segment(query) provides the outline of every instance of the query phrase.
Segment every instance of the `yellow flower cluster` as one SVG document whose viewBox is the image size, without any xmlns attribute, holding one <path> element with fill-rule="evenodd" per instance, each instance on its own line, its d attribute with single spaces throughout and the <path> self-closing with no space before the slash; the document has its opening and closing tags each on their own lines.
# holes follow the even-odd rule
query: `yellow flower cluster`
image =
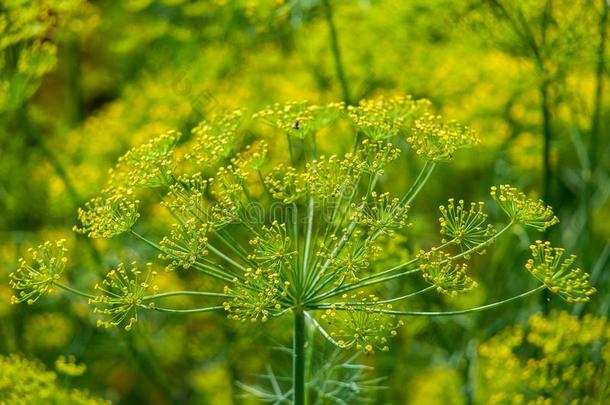
<svg viewBox="0 0 610 405">
<path fill-rule="evenodd" d="M 292 203 L 307 195 L 321 202 L 331 202 L 340 197 L 345 197 L 353 192 L 358 173 L 357 168 L 358 164 L 351 154 L 347 154 L 343 160 L 334 155 L 328 157 L 322 156 L 318 159 L 306 163 L 304 172 L 300 172 L 292 167 L 286 167 L 281 164 L 272 169 L 265 179 L 265 184 L 272 196 L 286 204 Z"/>
<path fill-rule="evenodd" d="M 451 260 L 451 255 L 443 252 L 437 249 L 433 249 L 427 252 L 422 251 L 418 255 L 420 262 L 420 269 L 425 280 L 436 288 L 439 293 L 445 294 L 451 296 L 455 296 L 461 293 L 471 290 L 478 285 L 467 273 L 467 266 L 464 262 L 463 264 L 455 263 Z"/>
<path fill-rule="evenodd" d="M 360 225 L 366 227 L 370 235 L 385 235 L 392 236 L 396 230 L 406 227 L 407 225 L 409 206 L 402 203 L 399 198 L 391 198 L 388 192 L 382 193 L 372 192 L 369 198 L 365 197 L 362 198 L 362 204 L 358 210 L 354 214 Z"/>
<path fill-rule="evenodd" d="M 0 356 L 0 403 L 15 405 L 48 404 L 98 405 L 110 405 L 112 402 L 93 397 L 85 391 L 65 388 L 60 385 L 58 377 L 54 372 L 49 371 L 38 361 L 28 360 L 17 355 L 13 355 L 6 357 Z"/>
<path fill-rule="evenodd" d="M 470 249 L 484 242 L 494 235 L 496 229 L 491 225 L 486 223 L 488 215 L 483 211 L 484 206 L 484 202 L 474 203 L 470 203 L 469 207 L 466 207 L 464 201 L 460 199 L 456 204 L 455 199 L 451 198 L 446 206 L 441 205 L 439 209 L 442 215 L 439 219 L 441 229 L 440 233 L 445 237 L 441 243 L 455 243 L 466 249 Z"/>
<path fill-rule="evenodd" d="M 423 116 L 416 119 L 410 135 L 406 140 L 417 154 L 428 160 L 436 162 L 448 161 L 452 160 L 457 151 L 464 148 L 470 147 L 479 142 L 479 140 L 474 132 L 467 127 L 453 121 L 446 122 L 440 116 L 429 113 L 425 113 Z"/>
<path fill-rule="evenodd" d="M 363 290 L 351 295 L 343 295 L 344 302 L 333 308 L 326 309 L 320 318 L 322 325 L 327 325 L 330 329 L 330 337 L 335 340 L 340 347 L 347 348 L 353 347 L 357 350 L 367 353 L 372 353 L 376 351 L 389 351 L 388 340 L 397 335 L 397 329 L 403 325 L 403 320 L 398 320 L 396 316 L 383 313 L 379 310 L 392 309 L 392 305 L 379 303 L 379 298 L 372 294 L 366 294 Z"/>
<path fill-rule="evenodd" d="M 558 218 L 554 215 L 551 207 L 546 205 L 541 199 L 537 201 L 530 199 L 522 192 L 507 184 L 508 185 L 492 186 L 490 194 L 493 198 L 512 221 L 543 231 L 559 222 Z"/>
<path fill-rule="evenodd" d="M 286 224 L 273 221 L 270 226 L 261 226 L 261 233 L 249 242 L 253 249 L 253 253 L 249 255 L 249 259 L 257 262 L 261 267 L 278 270 L 279 271 L 290 266 L 290 261 L 297 253 L 292 244 L 291 238 L 287 235 Z"/>
<path fill-rule="evenodd" d="M 320 251 L 316 252 L 318 257 L 331 260 L 330 270 L 336 274 L 336 279 L 335 284 L 341 285 L 345 282 L 357 282 L 366 270 L 370 268 L 372 262 L 380 255 L 382 248 L 374 242 L 364 240 L 360 240 L 360 232 L 358 229 L 345 244 L 342 250 L 334 259 L 329 251 Z"/>
<path fill-rule="evenodd" d="M 126 154 L 119 158 L 117 165 L 110 172 L 110 178 L 109 187 L 114 188 L 118 187 L 137 188 L 153 188 L 166 186 L 172 183 L 173 177 L 173 170 L 174 162 L 172 158 L 172 154 L 175 147 L 181 136 L 177 131 L 170 131 L 130 150 Z"/>
<path fill-rule="evenodd" d="M 324 106 L 313 105 L 305 101 L 300 102 L 291 102 L 283 104 L 277 103 L 258 112 L 253 115 L 252 119 L 261 119 L 296 138 L 303 139 L 309 135 L 314 133 L 327 126 L 339 117 L 344 108 L 343 103 L 331 103 Z"/>
<path fill-rule="evenodd" d="M 348 116 L 356 127 L 372 140 L 381 140 L 407 133 L 411 128 L 415 119 L 427 111 L 431 104 L 430 101 L 425 99 L 415 100 L 410 96 L 399 96 L 391 98 L 381 98 L 365 100 L 360 101 L 358 106 L 348 106 Z"/>
<path fill-rule="evenodd" d="M 48 241 L 34 249 L 33 247 L 28 250 L 29 256 L 27 260 L 23 258 L 19 259 L 19 266 L 17 270 L 9 275 L 9 284 L 13 289 L 18 291 L 17 295 L 12 297 L 12 303 L 26 302 L 31 305 L 41 297 L 41 296 L 54 291 L 54 285 L 59 279 L 66 266 L 67 260 L 66 253 L 65 240 L 64 239 L 53 242 Z"/>
<path fill-rule="evenodd" d="M 248 321 L 253 323 L 260 322 L 264 323 L 268 321 L 270 316 L 279 315 L 283 307 L 279 300 L 288 295 L 287 291 L 290 287 L 290 281 L 281 282 L 281 274 L 279 269 L 273 267 L 267 268 L 260 267 L 255 269 L 249 268 L 244 272 L 244 280 L 233 279 L 233 286 L 224 286 L 224 293 L 229 294 L 234 296 L 234 298 L 223 303 L 224 310 L 228 313 L 228 319 L 244 322 Z"/>
<path fill-rule="evenodd" d="M 243 111 L 239 109 L 216 115 L 212 119 L 202 121 L 191 131 L 194 139 L 193 143 L 189 145 L 189 149 L 184 155 L 185 164 L 192 163 L 196 172 L 200 170 L 214 168 L 220 163 L 224 161 L 226 162 L 233 151 L 238 137 L 238 132 L 243 116 Z"/>
<path fill-rule="evenodd" d="M 336 154 L 329 157 L 323 156 L 316 160 L 306 163 L 305 171 L 302 177 L 303 184 L 306 184 L 308 195 L 313 197 L 322 202 L 327 202 L 334 201 L 338 198 L 344 197 L 352 193 L 355 181 L 357 180 L 357 174 L 354 168 L 354 162 L 352 158 L 352 154 L 347 154 L 344 159 L 340 159 Z"/>
<path fill-rule="evenodd" d="M 156 291 L 158 287 L 152 284 L 156 273 L 152 268 L 152 263 L 147 263 L 144 278 L 136 262 L 132 262 L 128 267 L 122 263 L 108 273 L 103 281 L 95 285 L 95 290 L 100 292 L 93 298 L 89 299 L 89 303 L 94 306 L 94 312 L 103 315 L 105 319 L 98 319 L 97 326 L 108 328 L 125 324 L 124 329 L 129 331 L 137 321 L 139 308 L 146 307 L 143 299 L 148 290 Z M 152 308 L 154 304 L 150 303 L 147 307 Z"/>
<path fill-rule="evenodd" d="M 85 234 L 91 238 L 109 238 L 130 230 L 137 221 L 140 216 L 138 210 L 139 200 L 128 198 L 129 191 L 123 192 L 115 189 L 115 193 L 108 196 L 95 197 L 85 204 L 85 209 L 79 208 L 78 212 L 78 216 L 81 226 L 74 226 L 73 231 L 80 233 Z"/>
<path fill-rule="evenodd" d="M 525 266 L 530 273 L 544 284 L 552 292 L 557 294 L 565 300 L 569 302 L 588 302 L 596 290 L 589 283 L 589 275 L 578 268 L 571 268 L 577 256 L 571 255 L 562 261 L 563 256 L 566 251 L 562 248 L 555 248 L 551 246 L 550 242 L 543 242 L 539 240 L 529 247 L 532 253 L 532 258 L 528 260 Z"/>
<path fill-rule="evenodd" d="M 208 255 L 208 251 L 206 247 L 208 243 L 208 233 L 207 224 L 203 223 L 195 218 L 191 218 L 181 224 L 173 224 L 169 236 L 164 237 L 161 242 L 163 252 L 158 256 L 162 259 L 170 261 L 167 270 L 171 271 L 179 268 L 188 269 L 199 259 Z"/>
<path fill-rule="evenodd" d="M 538 314 L 531 317 L 526 327 L 514 326 L 502 331 L 480 346 L 480 355 L 484 394 L 481 399 L 488 404 L 554 404 L 558 403 L 581 404 L 597 404 L 606 403 L 610 397 L 610 388 L 607 383 L 610 379 L 610 327 L 606 318 L 587 315 L 581 318 L 562 312 L 555 312 L 547 316 Z"/>
<path fill-rule="evenodd" d="M 391 163 L 399 158 L 401 152 L 399 148 L 388 142 L 384 141 L 375 141 L 367 139 L 364 139 L 361 143 L 356 153 L 354 165 L 355 169 L 356 170 L 373 175 L 383 175 L 387 166 Z"/>
</svg>

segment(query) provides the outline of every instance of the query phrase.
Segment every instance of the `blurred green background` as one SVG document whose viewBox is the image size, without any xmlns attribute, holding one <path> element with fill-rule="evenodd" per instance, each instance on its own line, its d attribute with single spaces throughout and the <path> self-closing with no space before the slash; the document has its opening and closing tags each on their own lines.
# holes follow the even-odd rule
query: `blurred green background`
<svg viewBox="0 0 610 405">
<path fill-rule="evenodd" d="M 486 313 L 452 318 L 409 319 L 390 351 L 358 360 L 374 367 L 370 378 L 384 377 L 382 389 L 369 398 L 374 404 L 439 404 L 524 403 L 545 397 L 551 403 L 608 403 L 610 399 L 610 327 L 605 322 L 610 310 L 610 275 L 607 268 L 610 255 L 610 165 L 609 24 L 607 0 L 266 0 L 114 0 L 1 0 L 0 13 L 0 354 L 37 359 L 57 374 L 53 382 L 63 389 L 79 388 L 116 403 L 191 404 L 255 404 L 235 382 L 258 384 L 269 367 L 289 375 L 290 357 L 274 348 L 290 344 L 290 325 L 277 322 L 252 327 L 234 324 L 218 314 L 175 317 L 148 315 L 133 332 L 98 329 L 85 302 L 58 294 L 31 306 L 11 305 L 7 277 L 27 248 L 52 238 L 67 237 L 72 252 L 70 277 L 75 285 L 92 285 L 107 268 L 117 262 L 117 251 L 144 257 L 141 247 L 124 240 L 89 240 L 72 233 L 77 208 L 103 188 L 109 167 L 129 148 L 172 128 L 187 133 L 201 120 L 227 108 L 243 107 L 252 112 L 270 103 L 294 100 L 356 102 L 377 95 L 409 94 L 430 99 L 441 114 L 475 127 L 483 143 L 442 168 L 421 197 L 416 226 L 421 245 L 431 245 L 438 236 L 437 207 L 451 197 L 484 202 L 492 184 L 511 183 L 554 206 L 561 223 L 544 236 L 579 256 L 578 265 L 589 273 L 598 292 L 589 304 L 568 305 L 558 298 L 546 295 Z M 521 230 L 502 240 L 488 255 L 476 258 L 474 272 L 481 287 L 464 298 L 425 298 L 416 303 L 423 309 L 467 308 L 523 292 L 531 281 L 523 269 L 529 243 L 540 236 Z M 15 358 L 5 357 L 0 367 L 0 396 L 20 379 L 6 370 L 20 366 Z M 188 281 L 175 273 L 161 274 L 159 286 L 178 288 Z M 74 370 L 58 358 L 70 355 L 87 370 Z M 397 189 L 414 174 L 395 172 Z M 320 363 L 328 355 L 320 348 Z"/>
</svg>

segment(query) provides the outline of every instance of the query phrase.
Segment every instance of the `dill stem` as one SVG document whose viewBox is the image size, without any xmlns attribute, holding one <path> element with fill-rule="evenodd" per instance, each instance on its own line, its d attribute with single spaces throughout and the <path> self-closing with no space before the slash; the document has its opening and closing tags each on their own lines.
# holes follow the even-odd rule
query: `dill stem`
<svg viewBox="0 0 610 405">
<path fill-rule="evenodd" d="M 294 319 L 293 352 L 293 379 L 294 405 L 305 405 L 305 345 L 306 341 L 305 334 L 305 316 L 302 309 L 296 309 L 294 312 Z"/>
<path fill-rule="evenodd" d="M 69 286 L 59 281 L 54 281 L 53 284 L 58 287 L 64 290 L 74 294 L 77 295 L 87 298 L 91 299 L 95 298 L 95 296 L 91 294 L 84 292 Z"/>
<path fill-rule="evenodd" d="M 201 296 L 214 297 L 231 298 L 234 296 L 227 294 L 210 292 L 192 291 L 172 291 L 168 292 L 160 293 L 152 295 L 145 296 L 141 299 L 144 301 L 173 296 Z"/>
<path fill-rule="evenodd" d="M 223 306 L 218 306 L 198 308 L 188 309 L 174 309 L 159 307 L 150 307 L 146 305 L 141 305 L 142 308 L 146 309 L 160 312 L 173 313 L 200 313 L 217 311 L 225 309 Z"/>
</svg>

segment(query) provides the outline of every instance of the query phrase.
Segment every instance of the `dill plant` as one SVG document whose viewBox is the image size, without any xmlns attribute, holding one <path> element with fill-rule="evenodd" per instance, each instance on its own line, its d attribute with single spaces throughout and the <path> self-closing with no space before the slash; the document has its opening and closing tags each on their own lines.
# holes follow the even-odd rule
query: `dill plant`
<svg viewBox="0 0 610 405">
<path fill-rule="evenodd" d="M 16 291 L 14 302 L 34 303 L 44 294 L 58 288 L 86 298 L 99 316 L 98 326 L 133 328 L 142 310 L 176 314 L 220 312 L 239 323 L 265 323 L 281 317 L 293 317 L 292 388 L 277 394 L 276 402 L 306 403 L 305 356 L 308 342 L 307 323 L 338 349 L 353 349 L 366 353 L 386 350 L 408 316 L 444 316 L 474 313 L 506 304 L 547 289 L 570 302 L 586 302 L 594 292 L 585 273 L 573 267 L 574 257 L 562 261 L 563 250 L 540 240 L 532 246 L 532 258 L 524 267 L 540 282 L 537 287 L 504 300 L 465 310 L 434 312 L 401 309 L 410 298 L 433 292 L 455 297 L 478 286 L 468 272 L 468 261 L 474 253 L 483 253 L 512 227 L 519 225 L 542 231 L 558 222 L 551 208 L 508 185 L 492 186 L 491 196 L 507 216 L 503 227 L 490 224 L 482 202 L 472 203 L 451 199 L 440 208 L 440 243 L 382 269 L 377 264 L 389 239 L 409 230 L 412 205 L 438 165 L 450 162 L 459 150 L 475 145 L 479 139 L 468 127 L 433 114 L 429 101 L 407 97 L 362 100 L 356 107 L 337 103 L 318 105 L 302 102 L 272 105 L 250 117 L 275 127 L 271 138 L 244 131 L 245 114 L 242 109 L 218 115 L 197 125 L 187 137 L 172 130 L 126 153 L 110 172 L 107 186 L 77 213 L 81 224 L 73 229 L 92 238 L 131 237 L 158 252 L 158 256 L 144 265 L 135 262 L 119 264 L 87 293 L 60 281 L 67 262 L 63 241 L 48 242 L 33 250 L 11 276 L 11 285 Z M 410 188 L 395 196 L 381 190 L 380 181 L 388 176 L 387 170 L 404 153 L 412 153 L 425 161 Z M 208 290 L 158 292 L 152 260 L 164 262 L 166 271 L 196 272 L 208 277 Z M 159 197 L 161 206 L 168 212 L 165 236 L 153 241 L 139 219 L 150 210 L 150 196 Z M 382 297 L 381 286 L 416 276 L 428 285 L 400 296 Z M 324 154 L 322 139 L 333 134 L 345 135 L 353 146 L 340 153 Z M 188 296 L 209 304 L 187 308 L 170 308 L 162 302 L 174 296 Z M 150 223 L 156 226 L 165 217 L 155 214 Z"/>
</svg>

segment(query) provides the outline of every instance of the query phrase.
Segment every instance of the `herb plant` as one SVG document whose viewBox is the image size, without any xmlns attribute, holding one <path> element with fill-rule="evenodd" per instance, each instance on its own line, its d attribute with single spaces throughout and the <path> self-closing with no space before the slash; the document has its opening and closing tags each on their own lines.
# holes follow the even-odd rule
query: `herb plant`
<svg viewBox="0 0 610 405">
<path fill-rule="evenodd" d="M 468 262 L 474 254 L 482 254 L 514 225 L 543 231 L 558 222 L 551 208 L 508 185 L 491 186 L 491 197 L 506 215 L 503 227 L 490 224 L 482 202 L 469 203 L 452 198 L 440 208 L 440 243 L 386 266 L 393 259 L 383 247 L 398 234 L 409 234 L 411 213 L 418 196 L 437 166 L 452 161 L 458 151 L 479 142 L 471 128 L 433 114 L 429 101 L 403 97 L 363 100 L 356 107 L 340 104 L 317 105 L 301 102 L 273 105 L 251 116 L 255 123 L 272 124 L 273 135 L 244 129 L 248 120 L 241 109 L 202 122 L 186 137 L 173 130 L 127 152 L 110 172 L 107 186 L 78 213 L 80 224 L 74 229 L 93 238 L 132 237 L 158 252 L 150 263 L 122 262 L 95 285 L 91 294 L 71 286 L 61 279 L 68 260 L 63 241 L 48 242 L 31 251 L 11 276 L 11 285 L 16 291 L 14 301 L 32 303 L 51 290 L 61 289 L 86 298 L 99 317 L 98 326 L 132 329 L 142 311 L 177 313 L 223 312 L 235 322 L 266 323 L 281 317 L 293 318 L 292 388 L 270 402 L 306 404 L 305 354 L 308 343 L 306 323 L 317 330 L 329 343 L 340 349 L 352 349 L 366 353 L 389 350 L 391 341 L 409 316 L 444 316 L 475 313 L 515 301 L 547 289 L 569 302 L 586 302 L 594 292 L 585 273 L 573 267 L 574 257 L 563 258 L 564 251 L 539 240 L 531 247 L 532 257 L 524 267 L 540 282 L 537 287 L 501 301 L 458 311 L 427 312 L 402 309 L 408 299 L 435 291 L 451 297 L 470 291 L 478 285 L 468 272 Z M 166 271 L 197 272 L 207 276 L 206 290 L 160 292 L 155 284 L 156 266 L 153 262 L 164 262 Z M 412 185 L 401 194 L 395 196 L 383 190 L 382 183 L 389 180 L 389 168 L 404 154 L 420 157 L 424 162 Z M 384 296 L 384 286 L 408 278 L 420 278 L 422 287 L 405 295 Z M 209 304 L 190 308 L 169 308 L 162 301 L 174 296 L 191 296 Z M 150 228 L 165 228 L 165 236 L 155 241 L 147 234 Z M 167 216 L 149 202 L 155 195 Z"/>
</svg>

